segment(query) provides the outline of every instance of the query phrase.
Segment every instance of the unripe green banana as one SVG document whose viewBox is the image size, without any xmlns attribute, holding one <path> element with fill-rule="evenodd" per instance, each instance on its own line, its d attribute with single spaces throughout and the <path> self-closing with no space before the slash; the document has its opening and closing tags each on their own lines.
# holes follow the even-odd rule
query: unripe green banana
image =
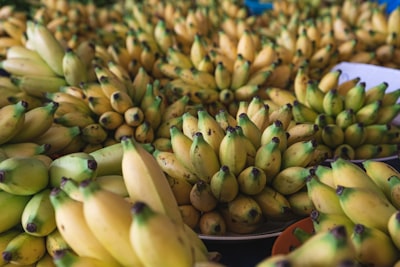
<svg viewBox="0 0 400 267">
<path fill-rule="evenodd" d="M 49 195 L 51 190 L 48 188 L 46 188 L 41 191 L 32 196 L 32 197 L 26 205 L 22 214 L 21 219 L 21 223 L 23 228 L 26 232 L 35 236 L 46 236 L 52 232 L 56 228 L 55 215 L 54 209 L 50 201 Z"/>
<path fill-rule="evenodd" d="M 365 142 L 367 136 L 366 131 L 366 129 L 363 123 L 361 123 L 357 122 L 350 125 L 344 129 L 344 143 L 348 144 L 354 148 L 358 147 L 359 146 Z"/>
<path fill-rule="evenodd" d="M 351 239 L 355 249 L 356 254 L 355 255 L 357 261 L 362 264 L 372 264 L 378 266 L 392 266 L 399 258 L 398 250 L 392 241 L 390 236 L 385 232 L 376 228 L 367 226 L 360 223 L 357 223 L 351 236 Z M 379 250 L 375 249 L 379 247 Z"/>
<path fill-rule="evenodd" d="M 237 195 L 239 191 L 239 186 L 238 179 L 234 173 L 230 169 L 228 165 L 222 165 L 220 169 L 211 177 L 210 181 L 210 185 L 211 191 L 215 197 L 219 202 L 228 202 L 233 200 Z"/>
<path fill-rule="evenodd" d="M 228 126 L 226 130 L 225 134 L 220 143 L 218 157 L 221 165 L 226 165 L 234 175 L 238 175 L 245 167 L 247 162 L 247 153 L 242 153 L 244 145 L 243 139 L 238 135 L 236 128 Z"/>
<path fill-rule="evenodd" d="M 341 112 L 336 115 L 335 121 L 337 125 L 343 129 L 345 129 L 350 125 L 351 125 L 356 122 L 356 118 L 353 110 L 351 109 L 343 109 Z"/>
<path fill-rule="evenodd" d="M 38 192 L 43 189 L 48 185 L 49 181 L 49 176 L 48 169 L 44 162 L 39 159 L 31 157 L 12 157 L 7 159 L 0 162 L 0 188 L 5 191 L 13 194 L 20 195 L 32 195 Z M 29 175 L 29 179 L 25 179 L 27 174 Z"/>
<path fill-rule="evenodd" d="M 73 179 L 78 182 L 88 179 L 94 178 L 97 174 L 97 163 L 95 159 L 91 154 L 84 152 L 77 152 L 64 155 L 56 159 L 51 163 L 49 168 L 50 182 L 53 186 L 59 186 L 61 181 L 62 177 L 65 177 Z"/>
<path fill-rule="evenodd" d="M 327 125 L 321 129 L 321 139 L 323 143 L 333 149 L 334 149 L 338 146 L 344 143 L 344 132 L 342 128 L 337 124 L 329 124 Z"/>
<path fill-rule="evenodd" d="M 2 257 L 4 261 L 14 264 L 19 265 L 27 265 L 36 263 L 46 252 L 45 239 L 43 236 L 33 236 L 26 232 L 21 232 L 10 241 L 2 252 Z"/>
<path fill-rule="evenodd" d="M 339 185 L 336 190 L 340 204 L 344 212 L 353 222 L 365 225 L 367 227 L 374 227 L 386 233 L 388 232 L 387 224 L 389 217 L 397 210 L 386 197 L 382 194 L 377 193 L 371 189 L 359 187 L 347 187 Z"/>
</svg>

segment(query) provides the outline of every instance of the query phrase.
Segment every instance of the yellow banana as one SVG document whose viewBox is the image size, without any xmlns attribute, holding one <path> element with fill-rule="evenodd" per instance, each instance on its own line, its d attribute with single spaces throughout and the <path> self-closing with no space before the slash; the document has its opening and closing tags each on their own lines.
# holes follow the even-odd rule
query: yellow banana
<svg viewBox="0 0 400 267">
<path fill-rule="evenodd" d="M 236 175 L 230 170 L 229 166 L 225 165 L 221 165 L 221 168 L 211 177 L 210 182 L 210 188 L 212 193 L 219 202 L 227 202 L 232 201 L 236 197 L 239 192 L 239 184 Z"/>
<path fill-rule="evenodd" d="M 277 219 L 284 218 L 291 212 L 291 207 L 287 197 L 269 186 L 266 186 L 261 192 L 253 196 L 254 200 L 257 202 L 260 207 L 265 218 L 273 218 Z"/>
<path fill-rule="evenodd" d="M 308 141 L 301 141 L 294 143 L 286 148 L 286 150 L 282 152 L 282 156 L 281 169 L 284 169 L 292 166 L 296 166 L 307 167 L 311 161 L 312 157 L 313 151 L 317 145 L 315 139 L 312 139 Z"/>
<path fill-rule="evenodd" d="M 203 180 L 198 180 L 192 187 L 189 195 L 190 199 L 190 204 L 192 205 L 198 210 L 202 212 L 208 212 L 213 210 L 217 207 L 218 201 L 218 200 L 214 195 L 212 191 L 210 183 L 207 182 Z"/>
<path fill-rule="evenodd" d="M 228 126 L 225 134 L 220 143 L 219 148 L 218 156 L 221 166 L 224 165 L 228 167 L 231 172 L 235 175 L 237 175 L 245 168 L 247 160 L 247 155 L 240 152 L 244 145 L 243 140 L 237 133 L 235 128 Z"/>
</svg>

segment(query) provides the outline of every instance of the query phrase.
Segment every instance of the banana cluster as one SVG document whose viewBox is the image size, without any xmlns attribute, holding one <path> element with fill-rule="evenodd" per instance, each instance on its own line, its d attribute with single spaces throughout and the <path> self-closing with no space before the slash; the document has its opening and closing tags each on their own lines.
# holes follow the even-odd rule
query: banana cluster
<svg viewBox="0 0 400 267">
<path fill-rule="evenodd" d="M 230 115 L 228 111 L 222 110 L 215 116 L 203 109 L 193 112 L 185 111 L 181 117 L 182 124 L 170 126 L 170 147 L 155 147 L 153 154 L 157 162 L 168 178 L 173 192 L 187 224 L 207 235 L 222 235 L 228 232 L 243 233 L 253 232 L 268 220 L 289 220 L 296 216 L 305 214 L 300 208 L 292 207 L 292 204 L 300 206 L 299 201 L 290 201 L 290 197 L 303 189 L 311 166 L 317 165 L 326 159 L 327 154 L 317 149 L 316 137 L 319 129 L 317 125 L 312 123 L 296 123 L 293 119 L 291 105 L 284 105 L 272 112 L 260 97 L 255 97 L 249 102 L 241 100 L 240 109 L 236 116 Z M 306 195 L 302 203 L 309 202 Z"/>
<path fill-rule="evenodd" d="M 309 215 L 316 233 L 308 233 L 301 229 L 294 230 L 294 235 L 303 244 L 286 255 L 274 256 L 270 257 L 261 262 L 256 266 L 268 266 L 277 260 L 312 266 L 348 262 L 354 264 L 372 264 L 378 266 L 394 266 L 399 263 L 399 228 L 399 201 L 397 192 L 399 183 L 399 172 L 387 163 L 370 159 L 363 162 L 359 165 L 339 158 L 327 166 L 320 165 L 314 169 L 307 179 L 306 183 L 307 193 L 314 206 Z M 379 253 L 376 248 L 381 248 Z"/>
<path fill-rule="evenodd" d="M 92 264 L 98 266 L 145 266 L 162 264 L 164 266 L 191 266 L 216 260 L 219 253 L 210 253 L 196 233 L 184 222 L 172 191 L 162 170 L 146 146 L 126 136 L 121 142 L 98 150 L 92 153 L 78 152 L 62 155 L 55 159 L 46 156 L 44 151 L 38 156 L 29 155 L 25 143 L 25 154 L 16 150 L 5 148 L 1 150 L 0 174 L 1 202 L 4 211 L 0 226 L 1 263 L 28 266 L 72 266 L 69 264 Z M 159 235 L 160 228 L 165 235 Z M 175 239 L 175 246 L 170 246 Z M 165 257 L 158 257 L 165 252 Z M 153 262 L 159 259 L 163 262 Z"/>
</svg>

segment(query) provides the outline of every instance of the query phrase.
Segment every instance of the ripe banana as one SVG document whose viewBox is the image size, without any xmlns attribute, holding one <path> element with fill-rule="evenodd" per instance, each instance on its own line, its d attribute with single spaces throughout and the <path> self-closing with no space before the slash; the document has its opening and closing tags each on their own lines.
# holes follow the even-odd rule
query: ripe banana
<svg viewBox="0 0 400 267">
<path fill-rule="evenodd" d="M 210 187 L 211 191 L 215 197 L 219 202 L 227 202 L 232 201 L 236 197 L 239 192 L 239 179 L 230 169 L 228 165 L 221 165 L 221 168 L 211 177 L 210 182 Z"/>
<path fill-rule="evenodd" d="M 32 195 L 16 195 L 2 190 L 0 193 L 1 207 L 5 212 L 1 214 L 0 220 L 1 218 L 0 231 L 1 233 L 5 232 L 18 225 L 21 221 L 21 216 L 23 212 L 24 208 L 30 199 Z"/>
<path fill-rule="evenodd" d="M 15 135 L 21 131 L 24 124 L 25 119 L 25 115 L 28 109 L 28 104 L 24 101 L 19 101 L 18 103 L 12 104 L 7 105 L 0 108 L 0 125 L 2 129 L 0 136 L 0 144 L 4 144 L 14 137 Z"/>
</svg>

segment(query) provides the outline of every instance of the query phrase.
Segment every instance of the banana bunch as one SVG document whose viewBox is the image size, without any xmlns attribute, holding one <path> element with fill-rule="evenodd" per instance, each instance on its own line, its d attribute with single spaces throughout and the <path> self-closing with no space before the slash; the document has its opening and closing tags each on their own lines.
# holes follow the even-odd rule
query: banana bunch
<svg viewBox="0 0 400 267">
<path fill-rule="evenodd" d="M 400 257 L 397 232 L 399 219 L 398 204 L 395 191 L 397 191 L 395 183 L 388 181 L 399 178 L 399 172 L 386 162 L 369 159 L 364 161 L 358 165 L 342 158 L 338 158 L 328 166 L 318 165 L 306 181 L 307 192 L 315 207 L 310 216 L 315 232 L 302 241 L 300 246 L 280 259 L 299 264 L 303 259 L 307 259 L 306 266 L 322 265 L 345 260 L 356 264 L 372 264 L 378 266 L 393 266 L 399 261 Z M 352 252 L 343 258 L 334 255 L 344 255 L 334 248 L 333 242 L 326 239 L 314 247 L 315 237 L 337 230 L 340 227 L 347 237 L 343 247 Z M 266 263 L 279 259 L 274 256 L 259 263 L 259 266 L 272 266 Z M 315 252 L 317 247 L 324 246 L 332 246 L 324 250 L 326 254 Z M 377 247 L 383 248 L 380 254 L 376 251 Z M 314 257 L 310 255 L 305 257 L 309 253 L 313 253 Z M 316 255 L 323 255 L 323 259 Z M 353 179 L 345 179 L 349 177 Z M 299 237 L 302 235 L 294 235 Z"/>
<path fill-rule="evenodd" d="M 400 91 L 396 90 L 390 92 L 386 91 L 389 85 L 383 81 L 378 84 L 368 86 L 357 77 L 343 82 L 339 82 L 342 72 L 338 69 L 327 73 L 319 80 L 312 79 L 308 74 L 301 70 L 296 75 L 293 92 L 279 88 L 267 88 L 266 91 L 271 101 L 277 104 L 287 103 L 292 105 L 292 114 L 295 121 L 301 123 L 307 122 L 316 124 L 319 128 L 316 138 L 320 146 L 324 146 L 332 158 L 336 156 L 341 156 L 351 160 L 358 159 L 381 158 L 395 155 L 398 142 L 397 138 L 398 126 L 393 122 L 399 113 L 398 95 Z"/>
<path fill-rule="evenodd" d="M 169 126 L 168 147 L 156 146 L 152 154 L 168 180 L 185 222 L 204 234 L 222 235 L 229 231 L 243 234 L 253 232 L 267 220 L 287 220 L 299 215 L 305 215 L 299 201 L 295 202 L 298 206 L 292 208 L 289 197 L 305 188 L 306 180 L 310 172 L 310 166 L 317 164 L 326 159 L 327 155 L 321 155 L 316 151 L 317 145 L 315 141 L 319 128 L 313 123 L 298 123 L 294 121 L 290 105 L 285 105 L 271 111 L 260 97 L 255 97 L 249 102 L 241 101 L 239 110 L 236 116 L 232 116 L 228 111 L 222 110 L 214 116 L 204 109 L 198 109 L 193 112 L 187 111 L 180 116 L 181 123 Z M 310 203 L 307 196 L 301 204 Z"/>
</svg>

